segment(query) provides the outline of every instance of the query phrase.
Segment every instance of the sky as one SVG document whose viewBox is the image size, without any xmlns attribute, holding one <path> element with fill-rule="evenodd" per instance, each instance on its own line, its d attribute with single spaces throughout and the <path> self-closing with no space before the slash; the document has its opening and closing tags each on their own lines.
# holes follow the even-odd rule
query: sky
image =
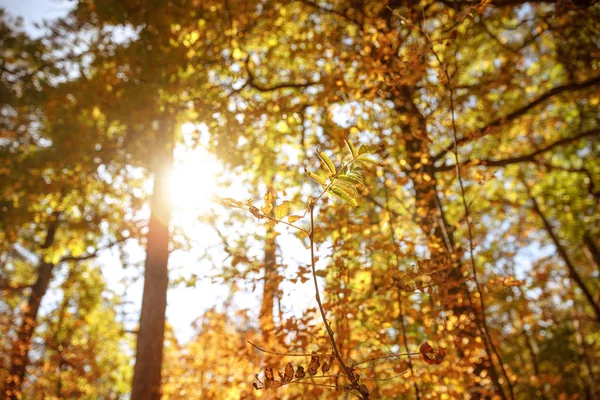
<svg viewBox="0 0 600 400">
<path fill-rule="evenodd" d="M 23 17 L 24 21 L 24 27 L 31 35 L 36 33 L 34 23 L 38 23 L 45 19 L 51 19 L 58 18 L 67 14 L 74 4 L 74 1 L 62 0 L 0 0 L 0 7 L 6 9 L 11 15 Z"/>
</svg>

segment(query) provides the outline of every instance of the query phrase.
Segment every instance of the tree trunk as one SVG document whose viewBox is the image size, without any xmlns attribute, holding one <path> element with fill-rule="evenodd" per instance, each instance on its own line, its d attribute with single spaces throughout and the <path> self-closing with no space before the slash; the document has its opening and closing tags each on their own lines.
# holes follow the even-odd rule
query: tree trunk
<svg viewBox="0 0 600 400">
<path fill-rule="evenodd" d="M 38 270 L 38 275 L 25 306 L 21 323 L 16 333 L 16 338 L 13 344 L 10 357 L 10 368 L 4 385 L 3 394 L 7 399 L 14 400 L 18 400 L 22 398 L 22 388 L 25 376 L 26 369 L 29 363 L 29 354 L 33 334 L 37 325 L 37 317 L 42 300 L 48 289 L 53 273 L 54 264 L 44 261 L 44 251 L 40 256 L 41 261 Z M 60 213 L 54 211 L 46 236 L 45 241 L 41 248 L 44 250 L 49 248 L 53 244 L 58 226 Z"/>
<path fill-rule="evenodd" d="M 427 144 L 426 121 L 413 101 L 411 88 L 403 87 L 395 99 L 397 113 L 404 117 L 399 125 L 400 131 L 405 137 L 406 158 L 411 170 L 407 173 L 414 187 L 416 203 L 416 220 L 428 242 L 428 247 L 432 258 L 441 264 L 446 262 L 452 266 L 443 277 L 444 285 L 444 292 L 440 296 L 445 308 L 452 311 L 457 318 L 464 314 L 473 324 L 467 324 L 456 337 L 455 345 L 462 359 L 464 354 L 464 346 L 461 340 L 464 336 L 474 338 L 481 335 L 480 331 L 484 330 L 481 312 L 476 305 L 471 302 L 471 296 L 465 280 L 465 274 L 456 250 L 453 231 L 447 224 L 438 192 L 434 167 Z M 483 360 L 474 365 L 474 370 L 473 374 L 478 376 L 483 370 L 487 370 L 488 374 L 496 387 L 498 395 L 502 398 L 507 398 L 499 381 L 499 376 L 491 360 L 491 351 L 488 346 L 486 337 L 481 337 L 486 345 L 487 360 Z M 473 398 L 479 398 L 480 387 L 473 387 Z"/>
<path fill-rule="evenodd" d="M 264 344 L 267 345 L 269 340 L 272 336 L 275 326 L 273 314 L 274 308 L 274 299 L 279 287 L 279 276 L 277 272 L 275 231 L 274 226 L 271 222 L 266 222 L 265 248 L 264 251 L 264 267 L 263 292 L 261 308 L 259 318 L 260 326 L 262 333 Z"/>
<path fill-rule="evenodd" d="M 151 203 L 152 210 L 147 235 L 146 254 L 143 295 L 138 337 L 136 349 L 136 360 L 134 372 L 131 400 L 158 400 L 161 396 L 161 370 L 165 325 L 166 299 L 168 287 L 168 264 L 170 236 L 169 231 L 169 225 L 171 214 L 171 209 L 168 186 L 169 174 L 173 165 L 173 133 L 170 128 L 164 132 L 161 132 L 156 140 L 154 174 L 154 185 Z"/>
</svg>

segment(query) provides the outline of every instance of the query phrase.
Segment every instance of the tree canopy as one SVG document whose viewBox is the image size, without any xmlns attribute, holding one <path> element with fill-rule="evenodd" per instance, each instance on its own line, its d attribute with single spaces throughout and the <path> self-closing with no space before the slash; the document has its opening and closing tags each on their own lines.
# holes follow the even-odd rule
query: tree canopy
<svg viewBox="0 0 600 400">
<path fill-rule="evenodd" d="M 269 0 L 77 1 L 68 16 L 47 22 L 32 36 L 8 10 L 0 12 L 0 391 L 8 399 L 64 398 L 143 399 L 176 398 L 543 399 L 595 398 L 600 395 L 600 61 L 600 5 L 588 0 L 432 0 L 410 1 Z M 191 340 L 182 340 L 166 312 L 170 297 L 185 290 L 201 291 L 202 303 L 173 311 L 195 319 Z M 227 290 L 222 301 L 204 289 L 208 283 Z M 144 295 L 132 299 L 132 280 L 138 282 Z"/>
</svg>

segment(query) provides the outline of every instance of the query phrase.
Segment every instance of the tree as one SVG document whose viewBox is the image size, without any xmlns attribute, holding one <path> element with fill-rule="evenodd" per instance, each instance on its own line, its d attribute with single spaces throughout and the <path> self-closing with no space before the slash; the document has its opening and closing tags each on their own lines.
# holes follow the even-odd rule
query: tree
<svg viewBox="0 0 600 400">
<path fill-rule="evenodd" d="M 0 198 L 2 202 L 2 285 L 9 294 L 3 304 L 2 334 L 19 332 L 19 303 L 38 279 L 47 288 L 53 273 L 65 267 L 74 274 L 81 265 L 71 261 L 92 256 L 127 236 L 141 239 L 142 222 L 128 211 L 141 209 L 147 196 L 130 196 L 145 178 L 154 182 L 146 244 L 145 285 L 132 398 L 252 396 L 246 375 L 256 373 L 255 390 L 277 391 L 275 397 L 337 398 L 344 393 L 361 398 L 565 398 L 583 393 L 591 399 L 598 394 L 598 253 L 598 84 L 598 6 L 587 1 L 446 1 L 400 2 L 322 0 L 190 2 L 80 2 L 71 16 L 53 25 L 51 37 L 38 41 L 11 33 L 2 81 L 8 95 L 1 122 L 9 127 Z M 206 217 L 222 238 L 222 253 L 211 254 L 219 278 L 231 284 L 232 303 L 205 315 L 190 345 L 167 337 L 165 379 L 161 378 L 171 236 L 168 176 L 182 123 L 205 124 L 209 133 L 208 147 L 228 169 L 220 181 L 244 184 L 251 198 L 221 198 L 227 209 Z M 68 54 L 60 63 L 51 63 L 66 37 L 72 35 L 92 43 L 80 54 Z M 236 292 L 258 288 L 261 306 L 253 310 L 235 302 Z M 77 349 L 74 331 L 62 328 L 46 337 Z M 11 168 L 32 169 L 52 180 L 39 188 L 27 174 L 8 174 Z M 89 205 L 106 192 L 108 198 L 131 202 L 96 208 Z M 306 306 L 286 293 L 292 285 L 308 292 Z M 49 324 L 37 311 L 31 315 L 41 335 Z M 52 366 L 62 363 L 48 347 L 43 354 Z M 50 378 L 64 385 L 64 377 L 86 375 L 62 372 Z M 45 289 L 29 299 L 30 311 L 41 301 Z M 37 374 L 26 388 L 46 387 Z M 72 310 L 60 306 L 53 311 L 58 320 Z M 122 177 L 120 183 L 99 183 L 109 177 Z M 369 153 L 369 158 L 355 167 L 357 157 Z M 123 171 L 141 171 L 142 179 Z M 97 232 L 102 219 L 110 226 Z"/>
</svg>

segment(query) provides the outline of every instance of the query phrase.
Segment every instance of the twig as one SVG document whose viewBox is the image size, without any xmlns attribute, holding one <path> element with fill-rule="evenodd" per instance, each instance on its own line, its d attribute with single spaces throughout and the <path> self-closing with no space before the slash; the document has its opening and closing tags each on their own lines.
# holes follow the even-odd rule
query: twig
<svg viewBox="0 0 600 400">
<path fill-rule="evenodd" d="M 447 64 L 444 64 L 435 50 L 428 34 L 422 30 L 428 42 L 435 57 L 443 71 L 446 78 L 450 97 L 451 118 L 453 139 L 453 152 L 455 157 L 456 175 L 458 180 L 461 193 L 461 197 L 464 210 L 468 234 L 470 261 L 472 269 L 473 280 L 474 280 L 479 297 L 481 310 L 482 326 L 487 338 L 487 342 L 498 359 L 499 364 L 508 386 L 511 398 L 514 399 L 514 393 L 512 384 L 504 367 L 502 359 L 497 349 L 492 340 L 486 321 L 486 307 L 482 289 L 478 279 L 474 254 L 474 247 L 472 227 L 470 219 L 470 211 L 466 199 L 463 178 L 462 180 L 460 161 L 458 151 L 458 142 L 455 115 L 454 97 L 451 80 Z M 500 385 L 500 392 L 504 398 L 504 391 Z M 491 358 L 489 362 L 493 364 Z"/>
<path fill-rule="evenodd" d="M 381 356 L 369 358 L 363 361 L 352 364 L 351 368 L 352 367 L 353 367 L 373 361 L 383 359 L 388 359 L 392 358 L 403 357 L 404 356 L 409 357 L 421 354 L 417 352 L 409 352 L 407 353 L 402 353 L 383 356 Z"/>
<path fill-rule="evenodd" d="M 315 356 L 324 357 L 328 357 L 332 354 L 323 354 L 311 353 L 313 354 L 305 353 L 283 353 L 264 349 L 260 347 L 248 340 L 247 339 L 247 343 L 248 343 L 252 346 L 260 351 L 265 353 L 283 356 L 298 357 L 310 357 Z"/>
<path fill-rule="evenodd" d="M 339 362 L 343 370 L 355 389 L 360 391 L 360 386 L 357 379 L 348 366 L 344 362 L 340 354 L 334 337 L 334 333 L 331 328 L 327 319 L 326 315 L 320 296 L 316 272 L 315 262 L 314 239 L 315 228 L 314 227 L 314 208 L 316 201 L 310 201 L 309 204 L 311 229 L 309 237 L 310 243 L 311 263 L 312 273 L 315 289 L 315 295 L 319 310 L 331 343 L 335 357 Z M 364 399 L 361 391 L 359 398 Z M 324 192 L 319 196 L 317 200 L 321 198 L 322 194 L 326 191 L 322 191 Z"/>
</svg>

